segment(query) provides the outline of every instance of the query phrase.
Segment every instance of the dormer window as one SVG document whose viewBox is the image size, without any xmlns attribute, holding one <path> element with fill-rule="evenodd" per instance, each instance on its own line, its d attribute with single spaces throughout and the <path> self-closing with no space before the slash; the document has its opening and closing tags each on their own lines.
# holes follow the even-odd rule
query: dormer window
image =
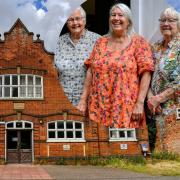
<svg viewBox="0 0 180 180">
<path fill-rule="evenodd" d="M 43 98 L 43 77 L 35 75 L 27 74 L 10 74 L 6 75 L 0 75 L 0 99 L 41 99 Z"/>
</svg>

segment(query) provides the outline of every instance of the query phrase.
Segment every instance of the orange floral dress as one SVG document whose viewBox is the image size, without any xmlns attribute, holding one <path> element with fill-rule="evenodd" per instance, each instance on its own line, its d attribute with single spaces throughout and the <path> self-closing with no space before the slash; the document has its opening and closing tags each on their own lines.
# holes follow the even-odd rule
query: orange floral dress
<svg viewBox="0 0 180 180">
<path fill-rule="evenodd" d="M 146 71 L 154 71 L 154 66 L 152 58 L 151 49 L 148 43 L 141 37 L 137 35 L 134 35 L 131 40 L 131 43 L 122 51 L 114 51 L 112 52 L 107 50 L 108 36 L 98 39 L 90 56 L 85 62 L 86 68 L 91 67 L 92 73 L 92 85 L 90 89 L 90 92 L 88 104 L 89 118 L 94 121 L 101 122 L 106 126 L 121 128 L 128 128 L 130 127 L 135 128 L 146 125 L 144 115 L 144 120 L 137 125 L 131 121 L 131 117 L 133 109 L 137 99 L 139 89 L 140 81 L 141 74 Z"/>
</svg>

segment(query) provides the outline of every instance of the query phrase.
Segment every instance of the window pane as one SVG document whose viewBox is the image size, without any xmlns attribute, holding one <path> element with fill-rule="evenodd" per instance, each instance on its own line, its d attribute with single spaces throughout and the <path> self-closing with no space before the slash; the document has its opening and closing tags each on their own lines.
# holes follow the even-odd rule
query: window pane
<svg viewBox="0 0 180 180">
<path fill-rule="evenodd" d="M 33 85 L 33 77 L 32 76 L 28 76 L 28 85 Z"/>
<path fill-rule="evenodd" d="M 28 97 L 34 97 L 33 88 L 34 87 L 28 87 Z"/>
<path fill-rule="evenodd" d="M 75 129 L 81 129 L 82 127 L 81 123 L 75 122 Z"/>
<path fill-rule="evenodd" d="M 58 131 L 58 138 L 64 138 L 64 132 L 62 131 Z"/>
<path fill-rule="evenodd" d="M 20 87 L 20 97 L 26 97 L 26 87 Z"/>
<path fill-rule="evenodd" d="M 67 134 L 67 138 L 73 138 L 73 131 L 68 131 L 66 132 Z"/>
<path fill-rule="evenodd" d="M 2 77 L 0 77 L 0 85 L 2 85 Z"/>
<path fill-rule="evenodd" d="M 31 123 L 29 123 L 25 122 L 25 128 L 31 128 Z"/>
<path fill-rule="evenodd" d="M 116 130 L 112 130 L 111 132 L 110 130 L 110 137 L 113 138 L 117 138 L 117 131 Z"/>
<path fill-rule="evenodd" d="M 24 74 L 23 76 L 20 76 L 20 85 L 25 85 L 26 83 Z"/>
<path fill-rule="evenodd" d="M 35 93 L 36 97 L 42 97 L 41 91 L 41 87 L 36 87 L 35 89 Z"/>
<path fill-rule="evenodd" d="M 41 78 L 40 77 L 36 77 L 35 81 L 35 85 L 41 85 Z"/>
<path fill-rule="evenodd" d="M 64 129 L 64 121 L 60 122 L 57 122 L 57 129 Z"/>
<path fill-rule="evenodd" d="M 13 128 L 13 124 L 15 123 L 11 122 L 13 123 L 8 123 L 7 126 L 9 128 Z"/>
<path fill-rule="evenodd" d="M 69 129 L 73 129 L 73 122 L 66 122 L 66 128 Z"/>
<path fill-rule="evenodd" d="M 55 123 L 53 122 L 54 123 L 49 123 L 48 125 L 48 129 L 55 129 Z"/>
<path fill-rule="evenodd" d="M 133 131 L 127 131 L 127 137 L 129 138 L 133 138 L 134 136 L 134 135 Z"/>
<path fill-rule="evenodd" d="M 16 128 L 22 128 L 22 122 L 16 122 Z"/>
<path fill-rule="evenodd" d="M 16 75 L 17 76 L 12 76 L 12 85 L 18 85 L 18 76 Z"/>
<path fill-rule="evenodd" d="M 49 138 L 55 138 L 55 131 L 49 131 L 48 134 Z"/>
<path fill-rule="evenodd" d="M 82 138 L 82 132 L 80 131 L 76 131 L 75 134 L 76 138 Z"/>
<path fill-rule="evenodd" d="M 121 138 L 125 138 L 125 132 L 123 131 L 119 131 L 119 137 Z"/>
<path fill-rule="evenodd" d="M 12 87 L 12 97 L 18 97 L 18 87 Z"/>
<path fill-rule="evenodd" d="M 6 85 L 10 85 L 10 76 L 5 76 L 4 81 L 5 81 L 4 84 Z"/>
<path fill-rule="evenodd" d="M 10 97 L 10 87 L 4 87 L 4 97 Z"/>
</svg>

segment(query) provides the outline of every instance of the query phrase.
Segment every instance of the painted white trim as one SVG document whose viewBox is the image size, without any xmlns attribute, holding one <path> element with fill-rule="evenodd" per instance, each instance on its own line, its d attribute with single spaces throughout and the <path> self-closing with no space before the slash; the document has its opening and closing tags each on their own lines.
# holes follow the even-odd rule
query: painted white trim
<svg viewBox="0 0 180 180">
<path fill-rule="evenodd" d="M 84 135 L 84 123 L 80 121 L 74 120 L 56 120 L 54 121 L 49 121 L 47 124 L 47 142 L 85 142 Z M 73 138 L 67 138 L 65 133 L 69 131 L 73 131 Z M 57 122 L 63 122 L 64 124 L 64 128 L 62 129 L 58 129 L 57 126 Z M 67 122 L 71 122 L 73 123 L 73 127 L 72 129 L 68 129 L 66 128 L 66 124 Z M 82 132 L 82 137 L 80 138 L 76 138 L 75 136 L 75 132 L 77 131 Z M 64 132 L 65 137 L 63 138 L 56 138 L 58 137 L 57 134 L 59 132 Z M 55 128 L 53 129 L 48 129 L 48 125 L 51 123 L 55 123 Z M 55 132 L 55 138 L 49 138 L 49 132 Z M 75 128 L 75 124 L 76 122 L 81 124 L 81 129 L 77 129 Z"/>
<path fill-rule="evenodd" d="M 32 143 L 31 141 L 32 145 L 31 147 L 32 149 L 32 162 L 34 162 L 34 130 L 32 128 L 31 135 L 32 135 L 31 139 Z"/>
<path fill-rule="evenodd" d="M 0 76 L 2 79 L 2 84 L 0 86 L 2 89 L 2 97 L 0 97 L 1 100 L 21 100 L 19 99 L 26 100 L 43 100 L 44 98 L 43 80 L 43 76 L 36 75 L 32 74 L 2 74 L 4 75 L 0 75 Z M 12 89 L 13 87 L 18 88 L 18 97 L 12 97 Z M 35 97 L 28 97 L 28 92 L 27 94 L 28 87 L 32 87 L 33 89 L 33 96 Z M 9 97 L 5 97 L 4 94 L 5 94 L 4 89 L 6 87 L 10 88 L 10 95 Z M 25 97 L 20 97 L 20 89 L 21 87 L 25 87 Z M 35 91 L 39 86 L 41 89 L 41 97 L 37 97 L 36 95 L 36 91 Z M 9 85 L 5 85 L 5 76 L 9 76 L 10 78 L 10 83 Z M 13 76 L 17 76 L 17 85 L 13 85 L 12 82 L 12 78 Z M 25 76 L 25 84 L 20 84 L 20 76 Z M 31 85 L 28 84 L 28 77 L 32 77 L 33 81 L 33 84 Z M 39 85 L 36 84 L 36 78 L 40 78 L 41 80 L 41 84 Z"/>
<path fill-rule="evenodd" d="M 108 141 L 110 142 L 128 142 L 139 141 L 135 138 L 129 138 L 127 139 L 125 138 L 123 139 L 124 138 L 120 139 L 116 138 L 118 139 L 113 139 L 113 138 Z"/>
<path fill-rule="evenodd" d="M 22 129 L 26 130 L 30 129 L 29 130 L 33 129 L 33 122 L 29 121 L 21 120 L 20 121 L 16 120 L 14 121 L 12 121 L 6 122 L 6 124 L 5 128 L 11 130 L 9 129 L 14 130 L 14 129 L 18 130 L 22 130 Z M 16 128 L 15 126 L 16 122 L 22 122 L 22 127 L 18 127 Z M 25 127 L 25 123 L 27 123 L 31 124 L 31 127 L 29 128 Z M 13 123 L 13 127 L 7 127 L 8 124 L 12 123 Z"/>
<path fill-rule="evenodd" d="M 180 119 L 180 108 L 177 108 L 176 111 L 177 115 L 176 113 L 176 117 L 179 121 Z"/>
<path fill-rule="evenodd" d="M 135 128 L 109 128 L 109 141 L 112 142 L 119 141 L 121 142 L 124 141 L 122 142 L 127 141 L 137 141 L 136 134 L 136 132 Z M 128 131 L 132 131 L 133 133 L 133 137 L 128 137 L 127 134 Z M 125 137 L 119 137 L 119 132 L 121 132 L 119 131 L 124 132 Z M 117 137 L 112 137 L 110 136 L 113 131 L 116 133 L 114 135 Z"/>
<path fill-rule="evenodd" d="M 86 140 L 82 139 L 61 139 L 63 140 L 59 139 L 49 139 L 45 142 L 62 142 L 60 143 L 67 142 L 76 142 L 77 143 L 86 142 Z"/>
</svg>

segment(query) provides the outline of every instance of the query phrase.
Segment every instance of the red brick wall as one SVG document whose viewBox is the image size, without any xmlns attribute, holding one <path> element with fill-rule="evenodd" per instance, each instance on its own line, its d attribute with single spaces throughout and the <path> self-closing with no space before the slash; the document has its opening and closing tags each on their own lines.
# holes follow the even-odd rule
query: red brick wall
<svg viewBox="0 0 180 180">
<path fill-rule="evenodd" d="M 122 142 L 128 144 L 128 150 L 120 150 L 120 142 L 109 142 L 108 128 L 90 121 L 81 116 L 69 115 L 74 113 L 79 114 L 75 107 L 72 106 L 65 95 L 59 83 L 56 69 L 53 64 L 53 59 L 54 57 L 52 53 L 48 53 L 44 48 L 43 41 L 38 39 L 33 42 L 33 33 L 29 32 L 21 21 L 17 20 L 15 24 L 5 36 L 5 40 L 0 42 L 0 74 L 18 74 L 18 67 L 20 67 L 20 73 L 25 74 L 43 75 L 44 83 L 44 100 L 0 100 L 0 115 L 5 122 L 17 120 L 17 113 L 13 108 L 15 102 L 22 102 L 25 106 L 21 113 L 21 119 L 28 121 L 33 122 L 34 155 L 36 159 L 37 157 L 60 156 L 67 157 L 78 156 L 110 155 L 119 154 L 141 154 L 139 142 Z M 65 143 L 67 142 L 50 143 L 46 142 L 47 138 L 47 122 L 64 119 L 64 115 L 59 115 L 56 113 L 61 113 L 64 109 L 68 110 L 68 114 L 67 119 L 75 120 L 84 122 L 85 134 L 86 142 L 78 143 Z M 5 131 L 4 127 L 0 124 L 0 157 L 4 157 L 5 153 L 4 151 L 5 147 L 4 142 L 5 142 L 4 135 Z M 70 151 L 63 150 L 63 145 L 68 145 L 70 145 Z M 143 135 L 143 139 L 147 139 L 147 129 Z M 47 115 L 42 118 L 38 118 L 37 115 Z M 43 119 L 43 124 L 38 123 Z"/>
<path fill-rule="evenodd" d="M 0 124 L 0 160 L 1 158 L 4 159 L 5 151 L 5 124 Z"/>
<path fill-rule="evenodd" d="M 155 150 L 158 151 L 166 151 L 180 154 L 180 120 L 178 120 L 177 121 L 175 112 L 174 114 L 169 115 L 164 118 L 164 127 L 162 128 L 157 121 L 156 125 L 157 127 L 156 142 L 156 146 Z"/>
</svg>

